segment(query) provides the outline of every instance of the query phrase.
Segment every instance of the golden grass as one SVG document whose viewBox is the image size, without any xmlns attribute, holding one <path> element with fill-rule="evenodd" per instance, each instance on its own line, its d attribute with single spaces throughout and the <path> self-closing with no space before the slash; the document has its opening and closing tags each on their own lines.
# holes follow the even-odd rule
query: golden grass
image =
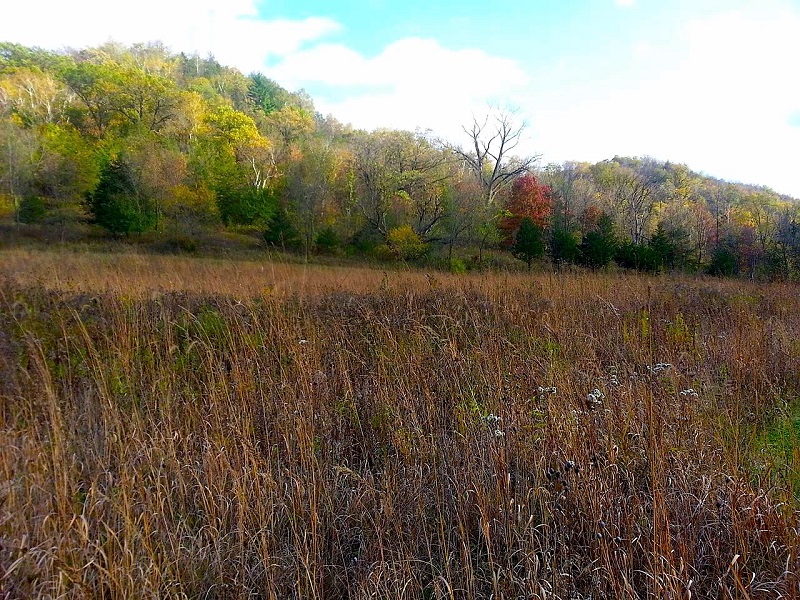
<svg viewBox="0 0 800 600">
<path fill-rule="evenodd" d="M 0 597 L 417 598 L 768 598 L 800 596 L 797 484 L 800 450 L 792 437 L 777 454 L 764 442 L 771 423 L 790 414 L 800 387 L 800 301 L 795 286 L 593 274 L 457 275 L 141 256 L 5 251 L 0 254 L 0 591 Z"/>
</svg>

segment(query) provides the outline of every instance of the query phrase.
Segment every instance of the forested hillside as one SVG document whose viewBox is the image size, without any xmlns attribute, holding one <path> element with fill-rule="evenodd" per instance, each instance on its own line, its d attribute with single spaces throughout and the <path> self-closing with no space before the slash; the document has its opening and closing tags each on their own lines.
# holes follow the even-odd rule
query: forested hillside
<svg viewBox="0 0 800 600">
<path fill-rule="evenodd" d="M 620 266 L 650 271 L 678 269 L 755 277 L 791 278 L 800 276 L 800 204 L 767 188 L 722 181 L 698 174 L 684 165 L 647 158 L 615 158 L 594 164 L 539 165 L 535 157 L 514 155 L 524 131 L 520 121 L 508 112 L 492 111 L 464 125 L 469 143 L 460 147 L 431 133 L 388 130 L 360 131 L 316 112 L 311 98 L 304 92 L 290 92 L 260 73 L 245 75 L 208 57 L 175 54 L 160 44 L 102 47 L 56 52 L 0 43 L 0 203 L 3 221 L 13 230 L 35 227 L 57 240 L 101 229 L 116 237 L 150 232 L 187 250 L 195 249 L 210 232 L 234 231 L 257 237 L 262 243 L 309 257 L 316 253 L 365 255 L 380 260 L 430 261 L 461 269 L 509 254 L 529 265 L 545 257 L 556 265 L 575 263 L 598 269 L 613 261 Z"/>
</svg>

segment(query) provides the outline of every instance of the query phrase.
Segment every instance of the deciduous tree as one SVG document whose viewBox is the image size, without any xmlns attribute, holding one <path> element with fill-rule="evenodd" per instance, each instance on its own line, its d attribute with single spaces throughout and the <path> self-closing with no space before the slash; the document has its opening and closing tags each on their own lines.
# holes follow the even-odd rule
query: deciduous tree
<svg viewBox="0 0 800 600">
<path fill-rule="evenodd" d="M 512 245 L 515 234 L 523 219 L 528 218 L 541 230 L 548 227 L 553 205 L 552 190 L 547 186 L 540 184 L 537 178 L 532 173 L 526 173 L 515 180 L 512 185 L 508 199 L 505 204 L 505 209 L 510 214 L 500 220 L 499 225 L 505 236 L 507 244 Z"/>
<path fill-rule="evenodd" d="M 505 110 L 495 110 L 482 119 L 474 118 L 472 124 L 463 128 L 469 142 L 467 147 L 450 145 L 451 150 L 458 155 L 482 187 L 484 203 L 488 205 L 493 204 L 499 193 L 511 185 L 516 178 L 530 171 L 538 158 L 537 156 L 520 157 L 514 156 L 514 151 L 520 147 L 525 129 L 525 123 L 518 120 L 512 111 Z"/>
</svg>

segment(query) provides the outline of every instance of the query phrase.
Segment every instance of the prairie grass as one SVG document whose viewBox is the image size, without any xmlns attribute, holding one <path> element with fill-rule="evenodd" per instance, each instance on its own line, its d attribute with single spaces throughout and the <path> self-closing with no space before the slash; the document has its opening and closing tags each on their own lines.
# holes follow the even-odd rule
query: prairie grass
<svg viewBox="0 0 800 600">
<path fill-rule="evenodd" d="M 16 250 L 0 256 L 0 598 L 50 597 L 81 598 L 800 598 L 800 445 L 796 426 L 800 365 L 800 296 L 790 285 L 601 274 L 468 275 L 116 255 L 62 254 Z"/>
</svg>

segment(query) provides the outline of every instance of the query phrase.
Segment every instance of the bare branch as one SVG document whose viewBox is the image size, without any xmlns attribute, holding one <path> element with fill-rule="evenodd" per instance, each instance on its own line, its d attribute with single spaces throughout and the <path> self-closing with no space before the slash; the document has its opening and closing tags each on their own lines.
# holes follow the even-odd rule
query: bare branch
<svg viewBox="0 0 800 600">
<path fill-rule="evenodd" d="M 479 182 L 483 190 L 485 204 L 488 206 L 494 203 L 498 193 L 511 184 L 515 178 L 531 170 L 539 157 L 535 156 L 524 158 L 512 157 L 512 153 L 521 143 L 526 126 L 524 122 L 517 122 L 512 111 L 496 110 L 488 115 L 481 121 L 475 116 L 471 125 L 461 128 L 469 138 L 471 149 L 466 150 L 460 146 L 447 144 L 448 149 L 456 155 Z"/>
</svg>

